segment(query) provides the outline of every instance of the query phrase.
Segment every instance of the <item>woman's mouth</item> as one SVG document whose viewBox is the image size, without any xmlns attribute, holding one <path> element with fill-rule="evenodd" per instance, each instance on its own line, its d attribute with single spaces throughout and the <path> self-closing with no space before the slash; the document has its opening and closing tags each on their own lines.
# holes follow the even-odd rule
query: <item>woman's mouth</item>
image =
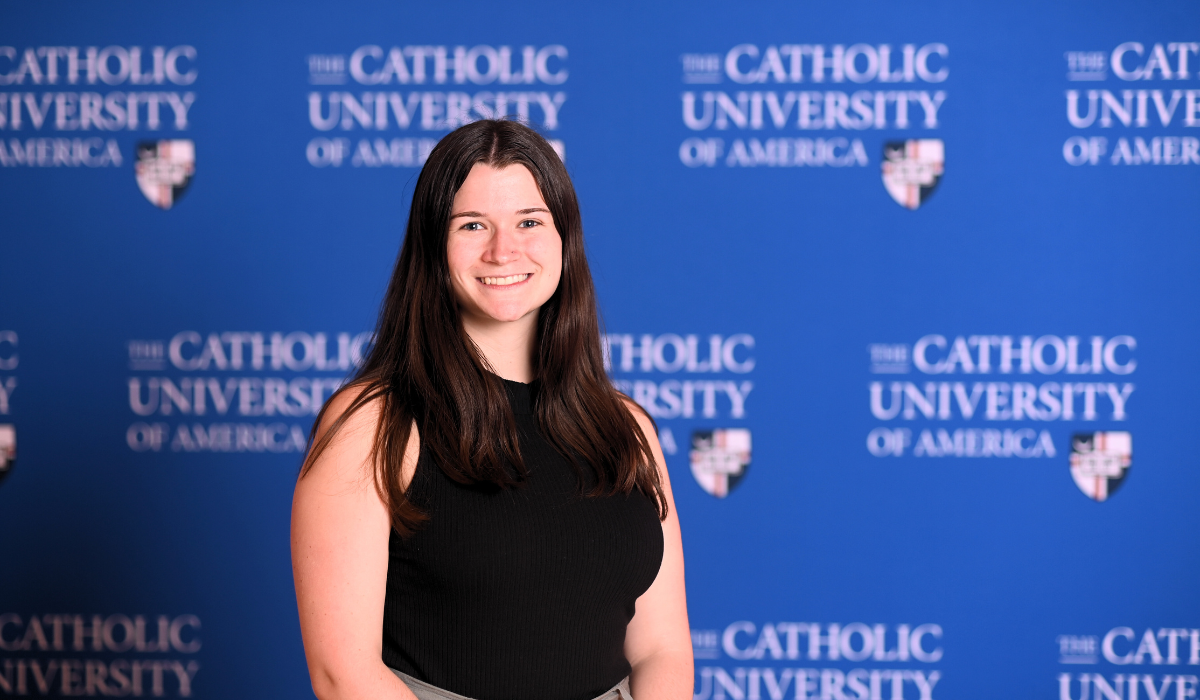
<svg viewBox="0 0 1200 700">
<path fill-rule="evenodd" d="M 527 280 L 531 275 L 531 273 L 518 274 L 502 277 L 487 277 L 477 278 L 484 284 L 490 286 L 504 287 L 518 284 Z"/>
</svg>

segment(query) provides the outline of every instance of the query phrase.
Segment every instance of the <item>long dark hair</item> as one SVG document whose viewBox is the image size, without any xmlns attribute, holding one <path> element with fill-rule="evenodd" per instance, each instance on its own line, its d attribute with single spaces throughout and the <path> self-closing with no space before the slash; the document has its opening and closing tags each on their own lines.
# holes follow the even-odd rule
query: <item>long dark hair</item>
<svg viewBox="0 0 1200 700">
<path fill-rule="evenodd" d="M 359 389 L 358 395 L 320 438 L 313 441 L 300 476 L 304 475 L 351 414 L 373 401 L 379 401 L 379 416 L 372 452 L 376 490 L 390 511 L 393 526 L 402 536 L 413 532 L 428 516 L 405 495 L 401 466 L 413 425 L 418 429 L 421 447 L 447 476 L 462 484 L 490 484 L 500 488 L 516 487 L 527 474 L 519 449 L 516 425 L 502 382 L 489 372 L 484 358 L 464 330 L 448 267 L 447 242 L 453 199 L 474 165 L 482 163 L 499 168 L 521 164 L 533 175 L 562 240 L 562 274 L 555 294 L 540 308 L 534 364 L 538 385 L 533 408 L 540 433 L 578 468 L 595 474 L 588 495 L 610 495 L 639 489 L 653 500 L 660 518 L 666 518 L 667 504 L 649 442 L 604 370 L 593 282 L 585 255 L 581 217 L 575 191 L 561 159 L 545 139 L 519 122 L 486 119 L 461 127 L 443 138 L 432 151 L 417 180 L 405 237 L 382 305 L 373 344 L 358 371 L 341 391 Z M 313 437 L 330 405 L 327 401 L 314 425 Z"/>
</svg>

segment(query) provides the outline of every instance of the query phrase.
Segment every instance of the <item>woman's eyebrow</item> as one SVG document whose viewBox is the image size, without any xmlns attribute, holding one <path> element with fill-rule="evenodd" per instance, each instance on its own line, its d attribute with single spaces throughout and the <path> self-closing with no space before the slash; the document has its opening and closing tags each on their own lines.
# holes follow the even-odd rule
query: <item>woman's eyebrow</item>
<svg viewBox="0 0 1200 700">
<path fill-rule="evenodd" d="M 451 215 L 450 220 L 457 218 L 464 217 L 485 218 L 485 215 L 479 212 L 473 211 L 466 211 L 457 213 Z M 548 209 L 541 207 L 534 207 L 525 209 L 517 210 L 516 214 L 521 215 L 525 215 L 537 212 L 541 212 L 550 213 Z"/>
</svg>

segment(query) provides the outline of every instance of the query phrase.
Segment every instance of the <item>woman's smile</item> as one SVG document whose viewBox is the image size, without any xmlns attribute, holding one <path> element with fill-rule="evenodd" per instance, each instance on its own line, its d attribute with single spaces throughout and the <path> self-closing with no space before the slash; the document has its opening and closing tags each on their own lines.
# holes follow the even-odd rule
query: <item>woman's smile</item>
<svg viewBox="0 0 1200 700">
<path fill-rule="evenodd" d="M 532 275 L 532 273 L 523 273 L 500 277 L 484 277 L 476 278 L 484 285 L 490 287 L 504 288 L 519 285 L 527 281 Z"/>
</svg>

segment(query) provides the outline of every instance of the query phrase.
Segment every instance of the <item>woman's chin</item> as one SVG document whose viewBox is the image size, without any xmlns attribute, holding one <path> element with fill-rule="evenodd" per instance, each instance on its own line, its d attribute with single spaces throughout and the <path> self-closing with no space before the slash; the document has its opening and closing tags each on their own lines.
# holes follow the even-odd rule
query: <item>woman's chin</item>
<svg viewBox="0 0 1200 700">
<path fill-rule="evenodd" d="M 522 306 L 520 307 L 504 307 L 498 308 L 482 309 L 475 316 L 475 322 L 489 325 L 494 324 L 515 323 L 526 319 L 530 316 L 531 312 L 536 312 L 536 309 L 530 309 Z"/>
</svg>

